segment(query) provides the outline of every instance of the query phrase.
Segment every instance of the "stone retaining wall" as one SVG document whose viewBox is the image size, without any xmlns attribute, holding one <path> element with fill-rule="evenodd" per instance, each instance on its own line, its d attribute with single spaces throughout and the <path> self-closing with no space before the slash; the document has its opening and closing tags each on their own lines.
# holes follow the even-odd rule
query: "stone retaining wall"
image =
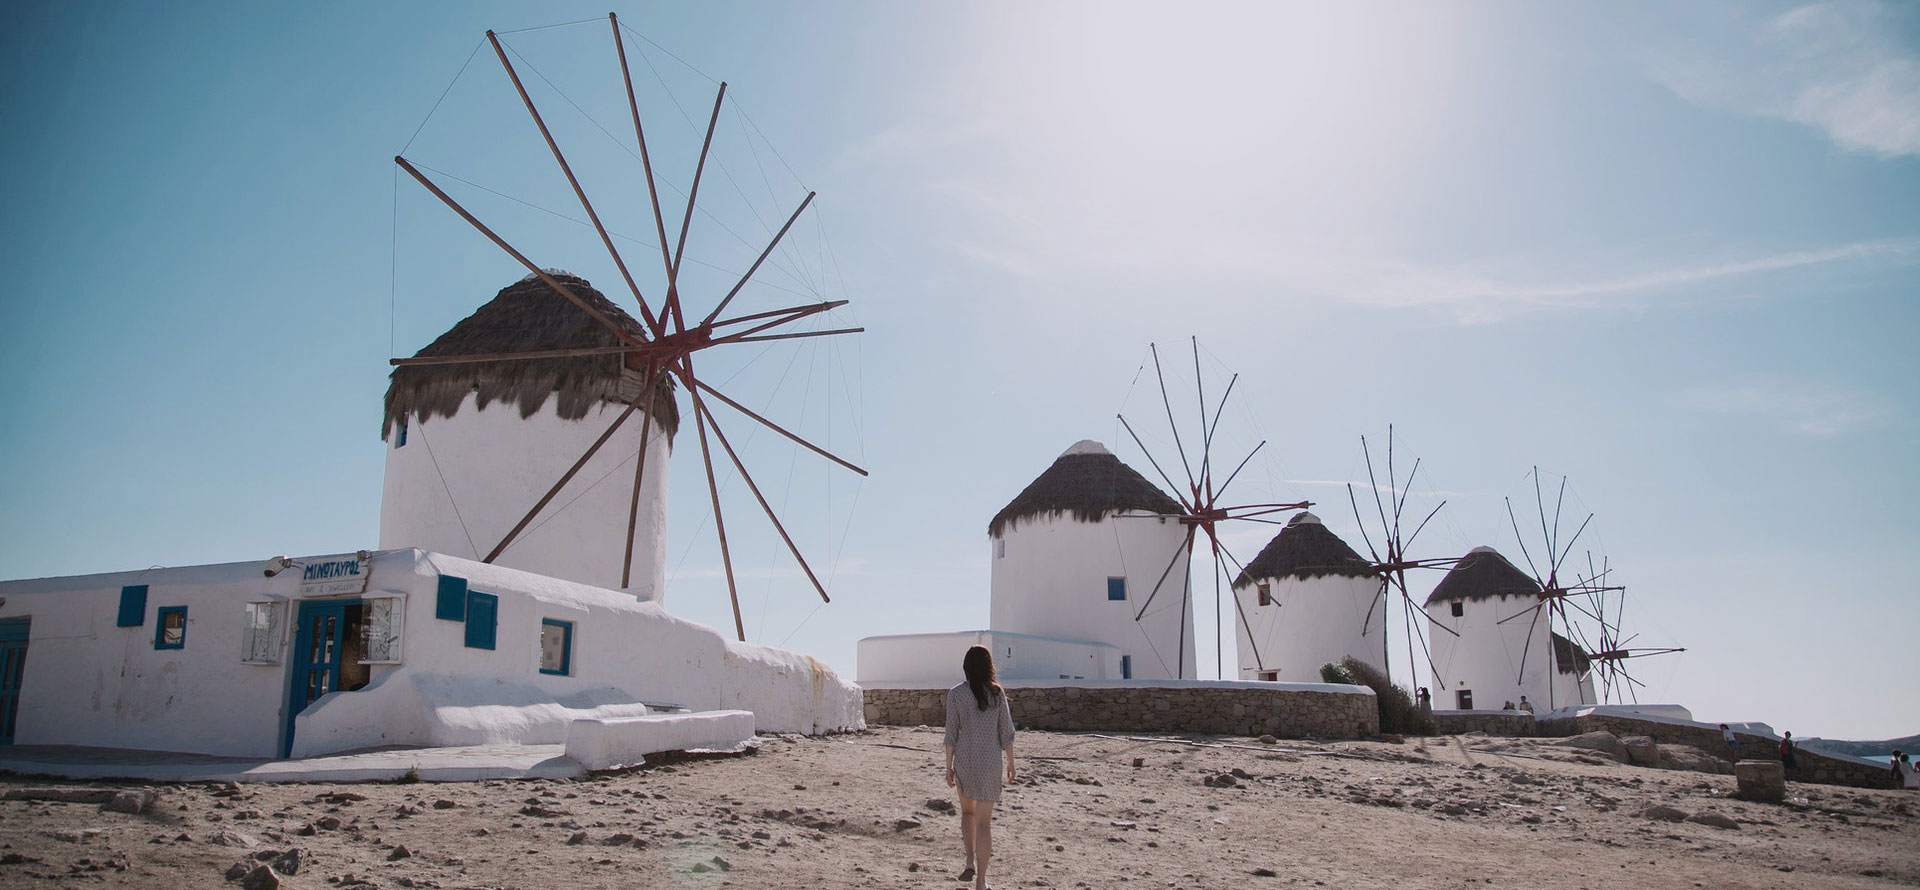
<svg viewBox="0 0 1920 890">
<path fill-rule="evenodd" d="M 1368 738 L 1378 735 L 1378 711 L 1371 690 L 1358 689 L 1354 692 L 1265 689 L 1251 686 L 1197 687 L 1101 685 L 1084 687 L 1076 686 L 1010 687 L 1009 706 L 1016 725 L 1024 729 L 1069 731 L 1172 732 L 1335 739 Z M 864 689 L 865 714 L 868 725 L 944 725 L 946 689 L 870 689 Z"/>
<path fill-rule="evenodd" d="M 1531 737 L 1538 734 L 1536 717 L 1528 712 L 1501 712 L 1491 713 L 1448 711 L 1437 711 L 1432 714 L 1436 735 L 1458 735 L 1473 732 L 1480 732 L 1490 736 L 1509 737 Z"/>
<path fill-rule="evenodd" d="M 1569 736 L 1587 732 L 1606 731 L 1620 737 L 1643 735 L 1662 743 L 1688 745 L 1716 758 L 1726 758 L 1728 753 L 1719 729 L 1639 719 L 1614 714 L 1587 714 L 1575 717 L 1541 720 L 1539 735 Z M 1889 769 L 1828 756 L 1801 748 L 1796 751 L 1797 768 L 1786 775 L 1790 781 L 1872 788 L 1895 788 Z M 1737 753 L 1740 760 L 1779 760 L 1778 739 L 1736 731 Z"/>
</svg>

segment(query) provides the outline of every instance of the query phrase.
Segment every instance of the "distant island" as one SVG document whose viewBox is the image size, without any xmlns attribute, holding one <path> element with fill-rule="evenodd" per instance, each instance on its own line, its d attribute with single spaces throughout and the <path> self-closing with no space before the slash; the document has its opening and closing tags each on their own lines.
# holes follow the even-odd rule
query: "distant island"
<svg viewBox="0 0 1920 890">
<path fill-rule="evenodd" d="M 1886 758 L 1893 749 L 1913 753 L 1920 749 L 1920 734 L 1900 738 L 1880 741 L 1856 741 L 1815 738 L 1795 739 L 1800 746 L 1838 754 L 1843 754 L 1857 757 Z"/>
</svg>

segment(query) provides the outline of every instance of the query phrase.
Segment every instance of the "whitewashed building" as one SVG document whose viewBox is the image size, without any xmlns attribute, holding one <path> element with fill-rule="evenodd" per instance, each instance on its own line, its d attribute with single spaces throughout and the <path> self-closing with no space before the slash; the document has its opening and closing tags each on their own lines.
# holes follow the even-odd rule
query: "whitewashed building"
<svg viewBox="0 0 1920 890">
<path fill-rule="evenodd" d="M 686 737 L 690 725 L 726 725 L 729 732 L 826 732 L 864 727 L 860 690 L 808 656 L 724 639 L 717 631 L 669 615 L 663 610 L 664 481 L 676 415 L 671 388 L 662 382 L 643 397 L 642 379 L 616 355 L 399 368 L 392 376 L 383 431 L 388 453 L 379 550 L 327 556 L 0 582 L 0 742 L 156 750 L 247 757 L 310 756 L 369 747 L 566 743 L 594 751 L 594 767 L 625 761 L 632 734 L 669 726 L 651 715 L 697 712 L 658 736 Z M 435 356 L 611 345 L 611 334 L 538 281 L 516 283 L 421 352 Z M 492 565 L 482 560 L 629 405 L 634 411 Z M 650 424 L 631 567 L 625 547 L 642 423 Z M 621 325 L 639 326 L 580 279 L 567 282 Z"/>
<path fill-rule="evenodd" d="M 1541 586 L 1490 547 L 1476 547 L 1439 582 L 1423 605 L 1430 624 L 1428 639 L 1435 675 L 1434 708 L 1464 710 L 1501 709 L 1507 702 L 1519 703 L 1524 696 L 1537 712 L 1595 703 L 1589 660 L 1575 643 L 1552 631 L 1547 609 L 1541 606 Z"/>
<path fill-rule="evenodd" d="M 1239 607 L 1236 614 L 1240 680 L 1319 682 L 1321 666 L 1351 656 L 1386 673 L 1386 609 L 1380 577 L 1371 564 L 1331 531 L 1312 513 L 1303 512 L 1295 516 L 1238 575 L 1232 585 Z"/>
<path fill-rule="evenodd" d="M 1189 559 L 1181 506 L 1097 442 L 1085 439 L 1072 446 L 990 520 L 990 630 L 867 637 L 858 644 L 858 673 L 862 684 L 919 680 L 929 664 L 950 686 L 965 650 L 972 645 L 989 645 L 1001 678 L 1045 680 L 1100 679 L 1190 679 L 1195 677 L 1194 622 L 1186 591 Z"/>
</svg>

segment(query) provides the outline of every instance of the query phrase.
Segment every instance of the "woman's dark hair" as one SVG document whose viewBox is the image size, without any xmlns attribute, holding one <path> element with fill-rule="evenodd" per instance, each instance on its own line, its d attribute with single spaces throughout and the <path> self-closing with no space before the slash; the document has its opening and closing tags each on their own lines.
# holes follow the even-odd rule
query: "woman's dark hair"
<svg viewBox="0 0 1920 890">
<path fill-rule="evenodd" d="M 974 646 L 967 651 L 963 660 L 963 670 L 968 684 L 975 698 L 979 710 L 985 711 L 996 698 L 1005 692 L 997 682 L 994 665 L 990 651 L 984 647 Z"/>
</svg>

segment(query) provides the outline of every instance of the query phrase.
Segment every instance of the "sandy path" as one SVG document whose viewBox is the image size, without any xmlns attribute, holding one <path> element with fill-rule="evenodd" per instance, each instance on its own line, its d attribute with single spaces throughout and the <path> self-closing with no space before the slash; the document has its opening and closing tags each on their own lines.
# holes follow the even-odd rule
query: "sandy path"
<svg viewBox="0 0 1920 890">
<path fill-rule="evenodd" d="M 1588 762 L 1572 752 L 1520 740 L 1449 738 L 1408 745 L 1208 739 L 1246 747 L 1207 748 L 1034 731 L 1019 738 L 1021 780 L 1009 790 L 996 817 L 994 883 L 1001 887 L 1528 887 L 1532 888 L 1920 886 L 1920 795 L 1791 784 L 1805 805 L 1760 805 L 1728 799 L 1732 777 Z M 235 860 L 300 850 L 303 864 L 283 887 L 951 887 L 960 862 L 957 816 L 928 805 L 949 796 L 939 777 L 938 731 L 887 728 L 823 739 L 777 737 L 752 756 L 688 760 L 577 782 L 503 782 L 445 785 L 152 786 L 161 797 L 145 816 L 102 811 L 98 803 L 0 800 L 0 887 L 64 881 L 150 887 L 216 887 Z M 1650 803 L 1731 817 L 1738 828 L 1641 818 Z M 8 778 L 0 791 L 88 787 Z M 1206 781 L 1238 769 L 1230 788 Z"/>
</svg>

